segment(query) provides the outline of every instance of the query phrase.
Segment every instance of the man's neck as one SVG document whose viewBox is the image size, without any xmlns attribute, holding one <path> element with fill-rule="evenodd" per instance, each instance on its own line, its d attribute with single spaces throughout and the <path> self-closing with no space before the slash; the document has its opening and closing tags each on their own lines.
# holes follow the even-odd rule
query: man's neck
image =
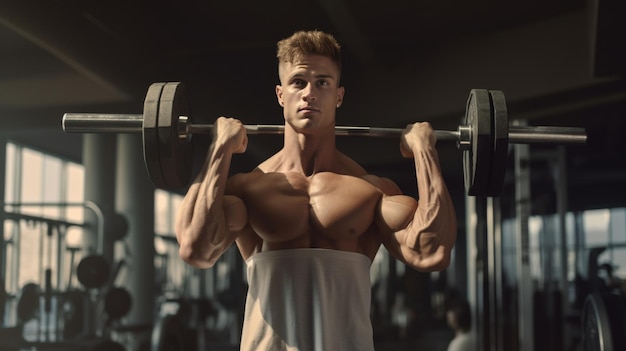
<svg viewBox="0 0 626 351">
<path fill-rule="evenodd" d="M 328 131 L 322 131 L 316 134 L 301 134 L 286 126 L 283 153 L 285 161 L 291 165 L 295 171 L 299 171 L 308 177 L 317 173 L 327 171 L 333 171 L 335 166 L 336 150 L 334 127 Z"/>
</svg>

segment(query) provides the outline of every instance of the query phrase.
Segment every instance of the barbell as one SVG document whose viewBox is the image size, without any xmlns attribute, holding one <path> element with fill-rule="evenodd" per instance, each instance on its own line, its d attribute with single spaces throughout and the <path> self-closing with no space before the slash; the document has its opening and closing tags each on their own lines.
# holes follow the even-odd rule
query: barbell
<svg viewBox="0 0 626 351">
<path fill-rule="evenodd" d="M 185 86 L 181 82 L 153 83 L 149 88 L 144 103 L 143 114 L 109 114 L 65 113 L 62 121 L 63 131 L 71 133 L 142 133 L 145 164 L 151 180 L 157 188 L 174 189 L 186 187 L 191 180 L 193 168 L 193 150 L 191 140 L 192 134 L 210 134 L 212 124 L 194 124 L 190 114 Z M 456 131 L 434 130 L 435 135 L 438 141 L 456 141 L 457 148 L 464 152 L 463 162 L 464 182 L 469 196 L 497 196 L 501 191 L 504 181 L 509 144 L 530 144 L 541 143 L 558 144 L 585 143 L 587 139 L 585 128 L 542 126 L 509 126 L 506 102 L 503 94 L 500 90 L 471 89 L 467 102 L 464 125 L 459 125 Z M 351 126 L 335 126 L 335 135 L 381 137 L 399 137 L 404 129 Z M 282 134 L 285 130 L 283 125 L 245 125 L 248 134 Z"/>
</svg>

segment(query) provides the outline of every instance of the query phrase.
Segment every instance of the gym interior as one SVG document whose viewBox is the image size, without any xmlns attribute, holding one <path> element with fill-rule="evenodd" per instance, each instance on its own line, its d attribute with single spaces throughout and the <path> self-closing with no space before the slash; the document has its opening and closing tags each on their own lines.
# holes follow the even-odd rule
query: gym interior
<svg viewBox="0 0 626 351">
<path fill-rule="evenodd" d="M 569 127 L 584 131 L 585 143 L 572 143 L 541 135 L 533 142 L 516 142 L 510 136 L 494 150 L 460 150 L 458 141 L 439 140 L 437 146 L 443 173 L 455 205 L 459 228 L 450 266 L 441 272 L 424 273 L 409 269 L 381 248 L 371 266 L 372 299 L 371 314 L 376 350 L 446 350 L 454 334 L 445 317 L 451 301 L 468 301 L 476 350 L 626 350 L 626 158 L 623 143 L 626 126 L 626 23 L 624 2 L 603 0 L 452 1 L 391 1 L 321 0 L 303 3 L 295 1 L 140 1 L 10 0 L 0 2 L 0 218 L 0 350 L 238 350 L 246 288 L 245 263 L 234 245 L 211 269 L 196 269 L 180 260 L 174 229 L 176 213 L 186 189 L 157 189 L 152 178 L 167 156 L 141 130 L 121 131 L 102 123 L 98 132 L 74 133 L 62 130 L 64 113 L 135 115 L 142 119 L 147 89 L 155 82 L 184 82 L 193 124 L 211 124 L 219 115 L 238 118 L 248 125 L 284 123 L 274 90 L 277 83 L 276 42 L 300 29 L 319 29 L 333 34 L 342 46 L 345 101 L 337 113 L 337 125 L 400 128 L 416 121 L 429 121 L 435 130 L 454 131 L 467 124 L 468 97 L 473 88 L 503 91 L 509 125 L 537 134 L 540 126 Z M 400 155 L 397 137 L 337 136 L 337 147 L 371 173 L 393 179 L 407 195 L 417 196 L 413 163 Z M 251 135 L 246 153 L 233 158 L 231 173 L 250 171 L 282 146 L 280 135 Z M 191 174 L 196 175 L 211 141 L 209 134 L 198 133 L 187 141 L 192 148 L 175 155 L 174 166 L 185 156 Z M 468 195 L 468 182 L 499 182 L 494 194 L 480 189 Z"/>
</svg>

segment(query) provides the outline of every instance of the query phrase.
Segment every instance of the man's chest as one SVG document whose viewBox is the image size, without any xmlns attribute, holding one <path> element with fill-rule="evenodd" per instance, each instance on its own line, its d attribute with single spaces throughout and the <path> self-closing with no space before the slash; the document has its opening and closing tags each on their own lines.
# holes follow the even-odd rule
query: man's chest
<svg viewBox="0 0 626 351">
<path fill-rule="evenodd" d="M 269 173 L 261 175 L 247 185 L 242 194 L 248 208 L 250 222 L 257 232 L 282 232 L 285 226 L 298 231 L 319 231 L 334 236 L 351 237 L 360 235 L 370 226 L 374 218 L 377 204 L 383 194 L 374 186 L 361 178 L 327 172 L 308 177 L 295 173 Z"/>
</svg>

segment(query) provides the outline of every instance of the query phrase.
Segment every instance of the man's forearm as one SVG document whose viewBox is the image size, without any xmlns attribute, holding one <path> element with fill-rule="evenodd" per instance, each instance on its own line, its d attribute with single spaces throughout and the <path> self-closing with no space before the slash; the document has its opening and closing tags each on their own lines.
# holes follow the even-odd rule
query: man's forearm
<svg viewBox="0 0 626 351">
<path fill-rule="evenodd" d="M 180 254 L 183 259 L 194 266 L 210 267 L 232 241 L 228 239 L 229 234 L 223 207 L 223 199 L 232 156 L 232 152 L 220 144 L 214 143 L 210 147 L 207 159 L 200 173 L 190 187 L 181 205 L 177 216 L 176 233 L 180 246 Z"/>
<path fill-rule="evenodd" d="M 406 244 L 418 254 L 420 269 L 433 270 L 445 269 L 448 265 L 450 252 L 456 239 L 457 224 L 455 212 L 452 201 L 442 175 L 439 163 L 437 151 L 434 147 L 424 150 L 413 150 L 417 177 L 418 197 L 418 206 L 406 238 Z"/>
</svg>

